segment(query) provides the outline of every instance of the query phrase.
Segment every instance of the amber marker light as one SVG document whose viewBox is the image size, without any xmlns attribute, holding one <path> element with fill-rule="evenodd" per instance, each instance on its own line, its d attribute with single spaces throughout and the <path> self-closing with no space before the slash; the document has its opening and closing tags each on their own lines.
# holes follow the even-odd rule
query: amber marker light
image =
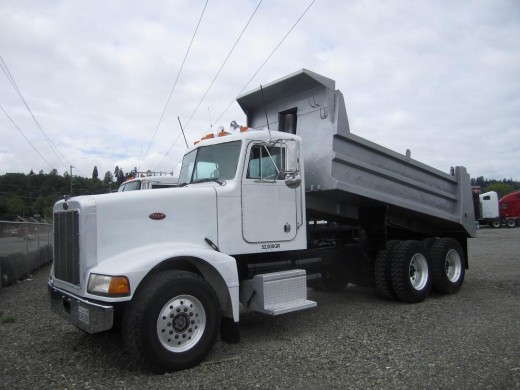
<svg viewBox="0 0 520 390">
<path fill-rule="evenodd" d="M 109 285 L 108 292 L 109 295 L 129 295 L 130 293 L 129 283 L 127 278 L 123 276 L 115 276 L 117 277 L 112 277 Z"/>
</svg>

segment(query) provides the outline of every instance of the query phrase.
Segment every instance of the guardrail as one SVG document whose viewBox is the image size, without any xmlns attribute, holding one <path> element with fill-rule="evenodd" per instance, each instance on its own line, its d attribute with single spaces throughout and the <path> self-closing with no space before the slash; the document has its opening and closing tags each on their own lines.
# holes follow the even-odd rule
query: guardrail
<svg viewBox="0 0 520 390">
<path fill-rule="evenodd" d="M 14 222 L 4 221 L 0 221 L 0 287 L 9 285 L 28 277 L 34 271 L 49 263 L 51 261 L 53 249 L 53 225 L 44 223 Z"/>
</svg>

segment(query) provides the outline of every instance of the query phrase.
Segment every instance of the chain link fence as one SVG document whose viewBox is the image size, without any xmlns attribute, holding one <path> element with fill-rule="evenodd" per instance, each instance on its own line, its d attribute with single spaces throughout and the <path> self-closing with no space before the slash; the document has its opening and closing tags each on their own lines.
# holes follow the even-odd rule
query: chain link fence
<svg viewBox="0 0 520 390">
<path fill-rule="evenodd" d="M 34 271 L 49 263 L 52 257 L 53 247 L 53 225 L 44 223 L 14 222 L 4 221 L 0 221 L 0 287 L 9 285 L 27 277 Z"/>
</svg>

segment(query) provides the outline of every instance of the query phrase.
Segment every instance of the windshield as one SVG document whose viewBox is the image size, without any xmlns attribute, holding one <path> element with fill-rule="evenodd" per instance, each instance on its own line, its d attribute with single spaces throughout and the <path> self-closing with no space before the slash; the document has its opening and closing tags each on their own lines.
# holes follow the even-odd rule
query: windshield
<svg viewBox="0 0 520 390">
<path fill-rule="evenodd" d="M 196 149 L 185 155 L 182 163 L 179 181 L 180 184 L 188 183 L 193 183 L 216 180 L 230 180 L 235 178 L 241 146 L 241 141 L 235 141 L 229 143 L 206 146 Z"/>
<path fill-rule="evenodd" d="M 141 189 L 141 182 L 140 180 L 136 180 L 130 182 L 124 183 L 119 187 L 118 192 L 130 191 L 139 190 Z"/>
</svg>

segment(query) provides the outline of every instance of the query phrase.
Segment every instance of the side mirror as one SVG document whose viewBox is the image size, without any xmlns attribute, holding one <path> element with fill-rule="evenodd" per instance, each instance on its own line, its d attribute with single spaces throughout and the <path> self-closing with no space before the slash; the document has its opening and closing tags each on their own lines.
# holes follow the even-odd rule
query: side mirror
<svg viewBox="0 0 520 390">
<path fill-rule="evenodd" d="M 296 140 L 287 141 L 286 148 L 286 154 L 287 152 L 286 161 L 286 165 L 285 170 L 288 172 L 295 172 L 300 170 L 299 163 L 299 144 Z"/>
<path fill-rule="evenodd" d="M 296 140 L 292 140 L 286 142 L 286 155 L 285 178 L 285 183 L 289 188 L 294 189 L 298 188 L 301 184 L 301 179 L 299 161 L 299 144 Z"/>
<path fill-rule="evenodd" d="M 301 177 L 299 171 L 294 171 L 296 172 L 291 172 L 286 174 L 285 176 L 285 180 L 284 180 L 287 187 L 294 189 L 298 188 L 301 184 Z"/>
</svg>

